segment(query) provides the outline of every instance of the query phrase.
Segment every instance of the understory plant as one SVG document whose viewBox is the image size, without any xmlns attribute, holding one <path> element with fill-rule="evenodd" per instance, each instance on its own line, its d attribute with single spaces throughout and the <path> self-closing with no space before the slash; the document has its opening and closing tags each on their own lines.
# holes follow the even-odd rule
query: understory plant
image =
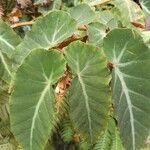
<svg viewBox="0 0 150 150">
<path fill-rule="evenodd" d="M 150 148 L 150 50 L 149 46 L 150 38 L 150 32 L 145 28 L 150 12 L 150 5 L 149 0 L 141 0 L 138 4 L 131 0 L 101 0 L 65 1 L 57 0 L 50 4 L 52 6 L 45 9 L 40 5 L 42 9 L 41 14 L 28 23 L 11 25 L 4 19 L 0 21 L 0 123 L 0 140 L 0 149 L 4 150 L 7 148 L 10 150 L 64 150 L 141 150 Z M 36 8 L 42 1 L 34 1 Z M 24 31 L 25 26 L 30 31 Z M 17 29 L 18 26 L 23 30 Z"/>
</svg>

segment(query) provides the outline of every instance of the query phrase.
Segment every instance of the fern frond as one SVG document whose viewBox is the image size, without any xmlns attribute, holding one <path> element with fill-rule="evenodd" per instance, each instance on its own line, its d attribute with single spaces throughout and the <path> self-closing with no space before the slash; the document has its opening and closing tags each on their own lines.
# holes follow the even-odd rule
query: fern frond
<svg viewBox="0 0 150 150">
<path fill-rule="evenodd" d="M 100 139 L 98 143 L 94 146 L 94 150 L 110 150 L 111 140 L 111 133 L 108 127 L 103 134 L 103 135 Z"/>
<path fill-rule="evenodd" d="M 115 122 L 114 119 L 110 118 L 110 120 L 106 129 L 102 136 L 94 147 L 94 150 L 124 150 L 123 146 L 122 145 L 121 140 L 119 136 L 119 132 L 118 130 Z"/>
<path fill-rule="evenodd" d="M 1 0 L 3 8 L 3 13 L 5 13 L 5 14 L 11 11 L 14 6 L 15 6 L 16 2 L 15 0 Z"/>
<path fill-rule="evenodd" d="M 2 0 L 0 0 L 0 17 L 1 19 L 4 14 L 4 12 Z"/>
<path fill-rule="evenodd" d="M 124 150 L 121 140 L 119 134 L 119 132 L 116 127 L 115 128 L 114 132 L 111 136 L 112 140 L 111 138 L 111 145 L 110 150 Z"/>
<path fill-rule="evenodd" d="M 81 140 L 79 147 L 80 150 L 91 150 L 91 147 L 89 143 L 82 139 Z"/>
<path fill-rule="evenodd" d="M 5 144 L 0 144 L 0 150 L 13 150 L 13 148 L 12 144 L 8 143 L 3 143 Z"/>
<path fill-rule="evenodd" d="M 64 121 L 63 125 L 62 126 L 61 132 L 61 136 L 64 142 L 68 142 L 73 141 L 73 138 L 74 132 L 71 125 L 70 121 L 68 120 L 69 121 Z"/>
</svg>

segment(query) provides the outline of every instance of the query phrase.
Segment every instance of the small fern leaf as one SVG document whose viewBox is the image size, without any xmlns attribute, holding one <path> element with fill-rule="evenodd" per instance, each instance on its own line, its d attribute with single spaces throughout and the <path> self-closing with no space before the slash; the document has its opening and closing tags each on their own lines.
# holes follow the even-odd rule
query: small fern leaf
<svg viewBox="0 0 150 150">
<path fill-rule="evenodd" d="M 116 124 L 114 120 L 115 119 L 110 118 L 108 125 L 105 131 L 102 136 L 94 147 L 94 150 L 124 150 L 123 146 L 122 145 L 121 140 L 119 136 L 119 131 L 117 129 Z"/>
<path fill-rule="evenodd" d="M 107 128 L 104 133 L 99 142 L 95 145 L 94 150 L 109 150 L 110 149 L 111 139 L 111 134 L 108 128 Z"/>
<path fill-rule="evenodd" d="M 119 134 L 119 130 L 118 132 L 117 128 L 115 128 L 114 133 L 113 132 L 111 139 L 112 137 L 111 146 L 110 150 L 124 150 L 121 140 Z"/>
<path fill-rule="evenodd" d="M 71 124 L 69 120 L 65 120 L 63 124 L 61 132 L 61 136 L 64 142 L 69 142 L 73 140 L 74 131 L 73 130 Z"/>
</svg>

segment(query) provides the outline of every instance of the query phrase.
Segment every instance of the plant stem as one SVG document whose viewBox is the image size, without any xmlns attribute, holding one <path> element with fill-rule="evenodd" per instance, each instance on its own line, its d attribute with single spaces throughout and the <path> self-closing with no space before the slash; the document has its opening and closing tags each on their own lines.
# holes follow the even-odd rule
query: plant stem
<svg viewBox="0 0 150 150">
<path fill-rule="evenodd" d="M 16 23 L 11 25 L 12 28 L 15 28 L 28 25 L 31 25 L 35 22 L 32 21 L 28 21 L 30 22 L 22 22 Z"/>
<path fill-rule="evenodd" d="M 27 22 L 22 22 L 16 23 L 11 25 L 11 28 L 15 28 L 28 25 L 32 25 L 34 22 L 35 21 L 31 21 Z M 80 30 L 86 31 L 87 29 L 88 28 L 84 25 L 80 26 L 77 28 Z"/>
</svg>

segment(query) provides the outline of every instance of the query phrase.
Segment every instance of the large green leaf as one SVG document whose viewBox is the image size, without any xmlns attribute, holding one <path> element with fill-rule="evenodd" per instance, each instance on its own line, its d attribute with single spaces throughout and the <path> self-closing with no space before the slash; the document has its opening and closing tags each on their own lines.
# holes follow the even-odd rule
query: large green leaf
<svg viewBox="0 0 150 150">
<path fill-rule="evenodd" d="M 103 51 L 96 47 L 86 44 L 79 42 L 75 42 L 70 45 L 65 51 L 65 55 L 68 62 L 68 64 L 72 71 L 74 76 L 71 87 L 69 91 L 68 99 L 69 99 L 70 112 L 71 120 L 73 121 L 76 128 L 81 134 L 81 136 L 85 137 L 90 143 L 93 143 L 99 134 L 104 128 L 105 125 L 107 121 L 107 117 L 109 112 L 110 96 L 110 89 L 108 85 L 110 80 L 109 72 L 106 67 L 107 63 L 105 56 L 103 52 Z"/>
<path fill-rule="evenodd" d="M 10 132 L 9 127 L 10 123 L 9 122 L 9 111 L 8 107 L 9 107 L 8 103 L 9 97 L 9 93 L 8 93 L 10 85 L 10 81 L 13 77 L 13 65 L 12 56 L 14 55 L 16 46 L 21 42 L 21 40 L 19 36 L 5 23 L 1 20 L 0 23 L 0 135 L 5 137 L 10 136 Z M 1 148 L 3 148 L 2 145 Z"/>
<path fill-rule="evenodd" d="M 0 23 L 0 45 L 1 53 L 3 53 L 7 54 L 8 57 L 11 57 L 13 54 L 17 45 L 21 42 L 21 40 L 19 36 L 5 23 L 1 20 Z"/>
<path fill-rule="evenodd" d="M 33 25 L 31 32 L 27 33 L 24 40 L 17 48 L 17 52 L 16 57 L 15 56 L 16 61 L 20 63 L 27 55 L 32 49 L 39 48 L 43 48 L 48 49 L 57 46 L 57 44 L 61 43 L 62 42 L 73 34 L 76 28 L 76 23 L 66 12 L 62 11 L 53 11 L 51 12 L 45 16 L 38 19 Z"/>
<path fill-rule="evenodd" d="M 0 52 L 0 80 L 4 81 L 5 82 L 7 83 L 5 84 L 9 84 L 10 81 L 13 76 L 12 72 L 13 68 L 13 61 L 9 58 L 8 57 L 5 53 L 2 53 L 1 49 Z"/>
<path fill-rule="evenodd" d="M 107 56 L 109 61 L 113 64 L 112 77 L 112 85 L 114 105 L 116 113 L 116 116 L 118 120 L 122 138 L 125 145 L 126 149 L 133 150 L 140 149 L 141 146 L 144 145 L 144 141 L 148 135 L 150 130 L 150 91 L 150 61 L 150 51 L 143 42 L 141 37 L 133 30 L 127 29 L 116 29 L 108 33 L 108 34 L 104 40 L 104 50 Z"/>
<path fill-rule="evenodd" d="M 54 126 L 56 114 L 55 105 L 55 99 L 54 90 L 52 87 L 63 74 L 65 69 L 65 61 L 62 55 L 55 51 L 47 51 L 42 49 L 38 49 L 31 52 L 30 54 L 24 61 L 20 68 L 18 69 L 15 80 L 15 90 L 11 96 L 10 105 L 10 110 L 11 128 L 14 134 L 17 139 L 21 144 L 25 150 L 43 150 L 45 145 Z"/>
<path fill-rule="evenodd" d="M 106 31 L 107 27 L 104 25 L 98 22 L 94 22 L 90 24 L 89 24 L 87 32 L 89 41 L 90 43 L 94 43 L 95 45 L 100 46 L 102 45 L 103 39 L 106 35 Z"/>
<path fill-rule="evenodd" d="M 118 9 L 114 8 L 110 11 L 111 10 L 104 10 L 106 11 L 100 10 L 102 11 L 97 11 L 97 20 L 96 21 L 104 25 L 110 30 L 111 30 L 118 27 L 119 23 L 119 21 L 118 21 L 120 18 L 120 13 Z"/>
<path fill-rule="evenodd" d="M 106 10 L 104 11 L 98 11 L 97 13 L 98 21 L 102 24 L 106 25 L 107 27 L 107 25 L 114 17 L 112 13 L 110 12 L 112 11 Z"/>
<path fill-rule="evenodd" d="M 149 16 L 150 14 L 150 1 L 148 0 L 139 0 L 140 3 L 146 15 Z"/>
<path fill-rule="evenodd" d="M 135 1 L 129 0 L 114 0 L 113 2 L 116 7 L 120 10 L 121 14 L 121 19 L 122 19 L 121 21 L 126 25 L 127 25 L 131 22 L 138 22 L 142 23 L 144 22 L 144 18 L 143 13 L 139 5 L 134 2 Z"/>
<path fill-rule="evenodd" d="M 8 81 L 11 75 L 12 66 L 12 62 L 11 59 L 14 53 L 15 53 L 15 49 L 16 47 L 21 41 L 20 37 L 5 23 L 1 20 L 0 23 L 0 79 L 7 81 Z"/>
<path fill-rule="evenodd" d="M 9 95 L 8 93 L 10 81 L 13 76 L 13 64 L 12 59 L 11 59 L 15 51 L 15 48 L 21 41 L 20 37 L 5 23 L 1 20 L 0 23 L 0 110 L 2 110 L 2 108 L 7 102 L 8 104 L 8 99 Z M 9 112 L 7 110 L 3 110 L 3 114 L 1 115 L 0 116 L 1 121 L 5 121 L 4 120 L 5 115 L 3 115 Z M 8 113 L 7 116 L 8 118 Z"/>
<path fill-rule="evenodd" d="M 72 8 L 70 11 L 71 16 L 77 21 L 78 25 L 85 25 L 90 23 L 94 20 L 96 16 L 94 11 L 91 9 L 89 5 L 85 4 L 79 4 L 81 5 L 77 5 L 77 6 Z"/>
</svg>

